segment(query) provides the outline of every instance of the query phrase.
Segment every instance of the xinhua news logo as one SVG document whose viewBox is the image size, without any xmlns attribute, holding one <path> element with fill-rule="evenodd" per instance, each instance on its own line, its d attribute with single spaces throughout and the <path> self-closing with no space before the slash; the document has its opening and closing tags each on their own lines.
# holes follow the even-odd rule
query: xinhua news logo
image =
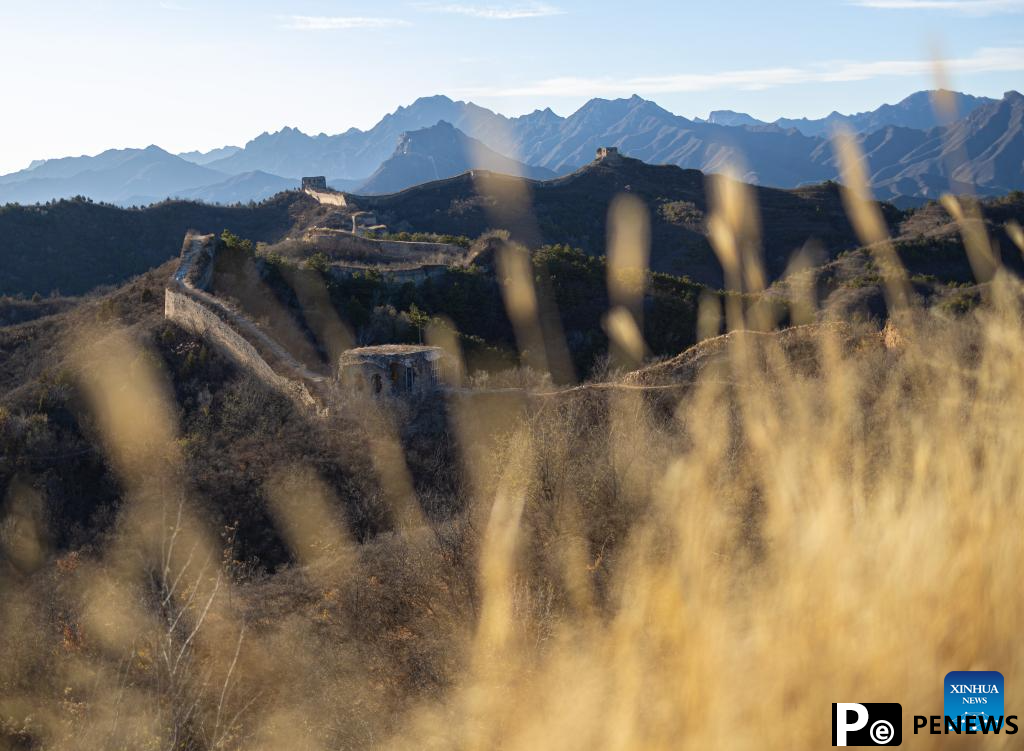
<svg viewBox="0 0 1024 751">
<path fill-rule="evenodd" d="M 902 706 L 897 703 L 832 703 L 832 745 L 837 747 L 858 746 L 900 746 L 902 742 Z"/>
<path fill-rule="evenodd" d="M 945 690 L 944 713 L 947 718 L 961 718 L 962 723 L 972 727 L 978 727 L 990 723 L 993 718 L 1001 718 L 1004 714 L 1004 676 L 998 671 L 954 671 L 946 675 L 944 685 Z"/>
<path fill-rule="evenodd" d="M 1002 674 L 996 671 L 954 671 L 947 674 L 944 683 L 944 716 L 914 716 L 914 734 L 951 734 L 978 735 L 999 734 L 1014 735 L 1018 733 L 1017 715 L 1005 715 L 1004 680 Z"/>
</svg>

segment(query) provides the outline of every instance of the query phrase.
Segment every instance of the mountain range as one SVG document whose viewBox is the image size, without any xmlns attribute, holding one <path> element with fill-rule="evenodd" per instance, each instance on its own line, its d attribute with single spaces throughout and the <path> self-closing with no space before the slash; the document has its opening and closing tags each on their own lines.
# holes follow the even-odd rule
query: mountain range
<svg viewBox="0 0 1024 751">
<path fill-rule="evenodd" d="M 124 205 L 146 203 L 200 186 L 211 185 L 226 179 L 227 175 L 173 155 L 152 144 L 144 149 L 109 150 L 92 157 L 72 157 L 45 161 L 28 170 L 0 177 L 0 202 L 36 203 L 58 198 L 82 195 L 98 200 Z"/>
<path fill-rule="evenodd" d="M 223 146 L 225 147 L 216 148 L 206 152 L 195 151 L 179 153 L 178 156 L 193 163 L 201 165 L 205 165 L 211 162 L 228 157 L 240 151 L 242 148 L 235 146 Z"/>
<path fill-rule="evenodd" d="M 942 126 L 931 107 L 932 92 L 917 92 L 898 103 L 855 115 L 832 114 L 817 120 L 800 119 L 763 122 L 743 113 L 716 110 L 706 119 L 686 119 L 638 96 L 619 100 L 593 99 L 566 118 L 547 109 L 509 118 L 474 104 L 440 96 L 424 97 L 389 114 L 366 132 L 353 128 L 336 135 L 308 135 L 292 127 L 260 135 L 241 147 L 227 146 L 207 152 L 169 153 L 159 148 L 109 150 L 98 155 L 32 162 L 31 168 L 0 177 L 0 202 L 31 203 L 78 195 L 121 205 L 149 204 L 171 196 L 220 203 L 256 201 L 295 186 L 303 175 L 325 175 L 331 187 L 350 192 L 374 194 L 398 191 L 426 181 L 451 177 L 474 167 L 542 179 L 567 174 L 589 162 L 598 146 L 616 146 L 625 155 L 654 164 L 669 164 L 715 173 L 731 167 L 743 180 L 760 185 L 791 188 L 837 178 L 838 171 L 828 134 L 838 124 L 856 132 L 864 150 L 876 195 L 901 205 L 917 205 L 950 189 L 972 186 L 981 195 L 996 195 L 1024 187 L 1024 97 L 1013 90 L 997 100 L 952 92 L 962 118 Z"/>
<path fill-rule="evenodd" d="M 935 92 L 921 91 L 907 97 L 894 105 L 884 104 L 875 110 L 849 115 L 834 111 L 824 118 L 815 119 L 801 118 L 780 118 L 770 123 L 756 119 L 745 113 L 723 110 L 711 112 L 706 122 L 731 126 L 764 126 L 773 125 L 783 129 L 793 128 L 806 135 L 820 137 L 829 137 L 837 126 L 843 126 L 854 132 L 867 133 L 890 126 L 927 130 L 944 124 L 936 112 L 933 100 Z M 978 107 L 998 101 L 987 97 L 978 97 L 958 92 L 943 91 L 953 105 L 954 111 L 964 117 Z"/>
<path fill-rule="evenodd" d="M 443 120 L 433 126 L 403 134 L 395 151 L 358 190 L 372 194 L 394 193 L 415 185 L 446 178 L 475 169 L 482 169 L 504 174 L 543 180 L 555 177 L 555 173 L 543 167 L 528 165 L 497 153 L 478 140 L 467 136 L 448 122 Z"/>
</svg>

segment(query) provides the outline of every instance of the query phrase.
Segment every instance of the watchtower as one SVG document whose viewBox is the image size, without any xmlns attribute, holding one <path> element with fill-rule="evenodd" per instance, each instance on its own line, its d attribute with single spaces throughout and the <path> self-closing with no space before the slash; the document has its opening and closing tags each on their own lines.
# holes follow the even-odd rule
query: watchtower
<svg viewBox="0 0 1024 751">
<path fill-rule="evenodd" d="M 440 347 L 417 345 L 392 345 L 367 346 L 342 352 L 338 365 L 337 379 L 340 383 L 358 393 L 365 393 L 375 397 L 386 396 L 409 396 L 426 393 L 438 389 L 444 353 Z"/>
</svg>

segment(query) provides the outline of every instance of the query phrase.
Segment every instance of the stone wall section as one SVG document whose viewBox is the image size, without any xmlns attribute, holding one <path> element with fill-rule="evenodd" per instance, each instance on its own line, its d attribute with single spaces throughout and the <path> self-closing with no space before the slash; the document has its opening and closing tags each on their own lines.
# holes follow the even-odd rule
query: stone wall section
<svg viewBox="0 0 1024 751">
<path fill-rule="evenodd" d="M 329 396 L 330 379 L 305 367 L 243 314 L 235 310 L 205 291 L 212 279 L 217 239 L 211 235 L 204 236 L 188 235 L 183 248 L 181 264 L 165 290 L 165 317 L 211 342 L 227 356 L 269 386 L 283 393 L 304 407 L 323 412 Z"/>
</svg>

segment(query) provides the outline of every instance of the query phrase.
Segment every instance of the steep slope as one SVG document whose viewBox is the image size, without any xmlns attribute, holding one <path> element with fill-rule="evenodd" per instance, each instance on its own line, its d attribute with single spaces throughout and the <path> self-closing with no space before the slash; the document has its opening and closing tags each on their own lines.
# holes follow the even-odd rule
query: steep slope
<svg viewBox="0 0 1024 751">
<path fill-rule="evenodd" d="M 418 184 L 454 176 L 472 169 L 483 169 L 505 174 L 541 179 L 554 177 L 554 173 L 541 167 L 532 167 L 499 154 L 477 140 L 469 137 L 447 122 L 441 121 L 437 125 L 403 134 L 395 153 L 360 187 L 359 192 L 370 194 L 393 193 Z"/>
<path fill-rule="evenodd" d="M 124 204 L 152 202 L 188 189 L 224 181 L 226 174 L 194 164 L 154 146 L 145 148 L 105 152 L 97 157 L 82 157 L 49 161 L 33 169 L 5 176 L 0 181 L 0 202 L 36 203 L 52 199 L 84 195 L 96 200 Z"/>
<path fill-rule="evenodd" d="M 905 203 L 911 200 L 919 203 L 922 198 L 936 198 L 945 192 L 974 192 L 987 196 L 999 195 L 1024 186 L 1024 96 L 1012 90 L 1002 98 L 976 108 L 966 117 L 945 128 L 934 128 L 928 131 L 891 127 L 858 137 L 868 162 L 870 177 L 876 193 L 881 198 Z M 836 171 L 835 157 L 829 143 L 823 141 L 813 157 Z"/>
<path fill-rule="evenodd" d="M 949 127 L 944 156 L 952 156 L 960 152 L 966 154 L 970 164 L 956 167 L 952 175 L 955 180 L 968 183 L 972 181 L 989 194 L 1000 193 L 1021 187 L 1024 174 L 1024 94 L 1011 90 L 1000 100 L 976 109 L 966 118 Z"/>
</svg>

